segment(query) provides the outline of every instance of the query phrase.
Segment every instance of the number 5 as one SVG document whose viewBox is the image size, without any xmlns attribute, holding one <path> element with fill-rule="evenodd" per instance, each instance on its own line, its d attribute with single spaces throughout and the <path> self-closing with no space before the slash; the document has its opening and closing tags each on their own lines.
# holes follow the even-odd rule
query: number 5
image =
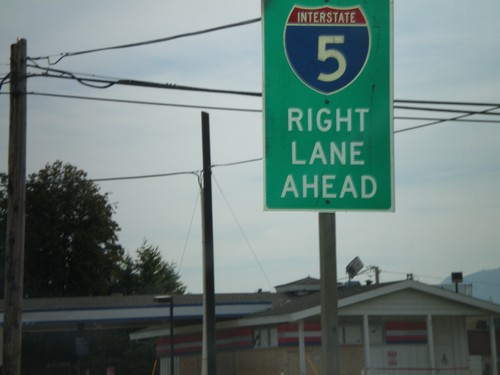
<svg viewBox="0 0 500 375">
<path fill-rule="evenodd" d="M 318 38 L 318 60 L 323 62 L 330 58 L 334 58 L 338 63 L 338 67 L 336 71 L 329 73 L 320 73 L 317 78 L 319 80 L 325 82 L 331 82 L 336 80 L 340 78 L 344 73 L 346 69 L 346 60 L 343 54 L 339 51 L 335 49 L 330 48 L 326 49 L 328 44 L 344 44 L 344 35 L 338 35 L 334 36 L 330 35 L 320 35 Z"/>
</svg>

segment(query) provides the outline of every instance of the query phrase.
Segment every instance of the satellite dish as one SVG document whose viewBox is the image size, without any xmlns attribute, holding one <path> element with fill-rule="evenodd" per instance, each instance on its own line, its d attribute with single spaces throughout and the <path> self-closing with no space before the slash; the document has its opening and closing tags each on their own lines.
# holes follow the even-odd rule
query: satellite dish
<svg viewBox="0 0 500 375">
<path fill-rule="evenodd" d="M 349 280 L 355 277 L 364 266 L 362 262 L 359 257 L 356 256 L 346 267 L 346 272 L 349 276 Z"/>
</svg>

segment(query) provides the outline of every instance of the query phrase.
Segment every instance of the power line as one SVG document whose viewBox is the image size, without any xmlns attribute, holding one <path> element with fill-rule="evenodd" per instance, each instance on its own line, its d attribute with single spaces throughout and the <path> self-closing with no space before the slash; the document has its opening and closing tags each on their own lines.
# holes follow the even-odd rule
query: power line
<svg viewBox="0 0 500 375">
<path fill-rule="evenodd" d="M 193 91 L 209 93 L 223 94 L 227 94 L 251 96 L 259 97 L 263 95 L 259 92 L 240 91 L 234 90 L 230 90 L 216 89 L 187 86 L 167 83 L 167 84 L 153 82 L 149 82 L 137 80 L 120 80 L 114 83 L 120 85 L 134 86 L 150 88 L 169 89 L 181 90 L 188 91 Z"/>
<path fill-rule="evenodd" d="M 36 92 L 32 91 L 27 93 L 29 95 L 80 100 L 109 102 L 116 103 L 146 105 L 185 108 L 242 112 L 257 113 L 261 113 L 262 109 L 214 106 L 199 105 L 159 102 L 125 99 L 109 98 L 75 95 L 49 93 L 45 92 Z M 397 130 L 394 133 L 402 132 L 436 124 L 443 122 L 464 122 L 487 123 L 500 123 L 500 120 L 492 119 L 484 119 L 464 118 L 476 115 L 500 115 L 500 113 L 493 112 L 497 107 L 488 109 L 489 113 L 482 111 L 462 111 L 468 116 L 461 116 L 449 118 L 428 117 L 418 116 L 394 116 L 394 120 L 430 121 L 432 121 L 432 124 L 416 125 L 418 126 Z M 442 103 L 452 103 L 455 105 L 471 105 L 480 106 L 491 105 L 488 103 L 469 103 L 447 102 Z M 416 111 L 427 111 L 429 108 L 417 107 L 406 108 Z M 421 101 L 408 101 L 410 103 L 420 103 Z M 448 109 L 443 112 L 452 112 L 455 110 Z M 10 94 L 0 92 L 0 96 Z M 395 100 L 394 103 L 401 102 L 400 100 Z"/>
<path fill-rule="evenodd" d="M 183 108 L 227 111 L 261 113 L 262 109 L 243 108 L 200 105 L 173 103 L 158 102 L 138 100 L 107 98 L 77 95 L 58 94 L 43 92 L 36 92 L 32 91 L 27 93 L 28 95 L 52 97 L 56 98 L 73 99 L 128 104 L 134 104 L 158 106 Z M 437 124 L 443 122 L 458 122 L 495 123 L 500 123 L 500 120 L 475 119 L 465 118 L 475 115 L 500 115 L 500 113 L 490 112 L 498 108 L 496 107 L 487 109 L 487 112 L 483 111 L 462 111 L 467 115 L 449 118 L 428 117 L 416 116 L 394 116 L 394 120 L 430 121 L 431 123 L 393 131 L 396 133 L 417 129 L 423 127 Z M 427 111 L 427 108 L 417 107 L 411 107 L 412 110 L 419 111 Z M 473 104 L 477 106 L 483 106 L 486 104 L 477 103 Z M 417 104 L 420 101 L 412 101 Z M 393 102 L 399 102 L 399 99 Z M 0 95 L 8 93 L 0 93 Z"/>
<path fill-rule="evenodd" d="M 491 103 L 469 102 L 446 101 L 417 100 L 399 99 L 398 99 L 394 100 L 395 104 L 396 103 L 406 104 L 404 103 L 413 104 L 417 104 L 438 105 L 442 105 L 463 106 L 487 106 L 485 107 L 499 106 L 499 103 Z"/>
<path fill-rule="evenodd" d="M 170 89 L 203 92 L 208 93 L 241 95 L 259 97 L 263 96 L 261 92 L 255 92 L 235 90 L 228 90 L 200 87 L 179 85 L 172 83 L 160 83 L 129 79 L 107 78 L 97 78 L 100 76 L 93 74 L 75 73 L 46 67 L 42 67 L 35 63 L 35 65 L 29 65 L 33 68 L 43 70 L 44 74 L 31 74 L 30 77 L 44 77 L 75 80 L 81 84 L 95 88 L 108 88 L 114 85 L 124 85 L 151 88 Z M 500 108 L 500 104 L 496 103 L 462 102 L 447 101 L 401 100 L 395 99 L 393 109 L 398 110 L 422 111 L 435 112 L 460 113 L 465 115 L 445 119 L 437 118 L 432 118 L 433 123 L 410 128 L 396 131 L 401 132 L 435 124 L 434 122 L 453 121 L 460 120 L 465 117 L 476 115 L 500 116 L 500 113 L 492 112 Z M 77 99 L 111 101 L 127 103 L 146 104 L 157 104 L 152 102 L 129 101 L 116 99 L 108 99 L 56 94 L 42 93 L 30 93 L 34 95 L 41 95 L 59 97 L 64 97 Z M 491 107 L 482 111 L 472 110 L 466 110 L 454 108 L 441 108 L 435 107 L 436 105 L 469 106 Z M 395 117 L 395 119 L 417 120 L 420 118 L 405 116 Z M 0 88 L 2 84 L 8 82 L 9 75 L 5 75 L 1 81 Z M 434 105 L 434 107 L 422 107 L 421 104 Z M 258 112 L 258 110 L 234 109 L 239 110 Z M 417 104 L 417 106 L 399 105 L 400 104 Z M 477 122 L 490 122 L 482 120 Z M 48 73 L 58 73 L 56 75 Z"/>
<path fill-rule="evenodd" d="M 494 114 L 489 112 L 491 112 L 500 108 L 500 105 L 496 105 L 496 106 L 488 108 L 482 111 L 472 111 L 464 113 L 464 114 L 447 119 L 443 119 L 432 121 L 428 123 L 423 124 L 394 131 L 395 134 L 412 130 L 419 129 L 425 127 L 436 125 L 444 122 L 460 120 L 473 115 L 477 115 Z"/>
<path fill-rule="evenodd" d="M 495 106 L 484 111 L 474 111 L 458 109 L 444 108 L 421 107 L 407 106 L 400 106 L 396 105 L 392 108 L 396 109 L 407 110 L 412 110 L 434 112 L 459 113 L 472 115 L 475 114 L 489 115 L 500 116 L 500 113 L 492 112 L 491 111 L 498 109 L 500 105 L 495 105 Z"/>
<path fill-rule="evenodd" d="M 193 175 L 199 178 L 201 171 L 184 171 L 180 172 L 165 173 L 145 175 L 127 176 L 102 178 L 92 179 L 92 181 L 97 182 L 119 181 L 167 177 L 182 175 Z M 111 99 L 75 96 L 44 93 L 30 93 L 28 94 L 35 95 L 59 97 L 75 99 L 95 100 L 128 103 L 158 105 L 175 106 L 192 108 L 199 108 L 196 106 L 178 104 L 151 102 L 146 102 L 117 99 Z M 473 120 L 463 120 L 463 117 L 469 116 L 475 114 L 482 114 L 500 108 L 500 104 L 495 107 L 489 108 L 483 111 L 469 112 L 463 115 L 449 119 L 433 119 L 435 123 L 421 125 L 394 131 L 396 133 L 407 131 L 447 121 L 475 121 Z M 255 158 L 245 160 L 227 163 L 211 165 L 213 168 L 218 167 L 225 167 L 238 165 L 255 162 L 264 160 L 262 158 Z M 492 105 L 489 103 L 473 103 L 451 102 L 438 102 L 442 103 L 457 105 L 470 105 L 481 106 Z M 239 109 L 219 107 L 212 107 L 200 106 L 200 108 L 208 108 L 226 110 L 236 110 L 256 112 L 261 112 L 261 110 Z M 405 100 L 404 102 L 411 103 L 420 103 L 435 104 L 437 102 L 413 100 L 415 101 Z M 426 110 L 415 106 L 414 110 Z M 417 117 L 413 118 L 407 117 L 404 119 L 420 119 Z M 400 100 L 396 100 L 393 102 L 403 102 Z M 488 120 L 474 120 L 483 122 Z"/>
<path fill-rule="evenodd" d="M 196 210 L 200 196 L 200 191 L 198 191 L 193 209 L 186 237 L 180 262 L 178 266 L 178 272 L 180 275 L 181 271 L 183 262 L 187 247 L 187 246 L 191 231 L 194 220 L 194 215 L 195 217 Z"/>
<path fill-rule="evenodd" d="M 114 181 L 131 180 L 144 179 L 164 177 L 169 177 L 183 175 L 193 175 L 199 177 L 201 171 L 184 171 L 180 172 L 166 173 L 158 174 L 142 175 L 134 176 L 116 177 L 102 178 L 90 179 L 91 181 L 96 182 L 105 182 Z"/>
<path fill-rule="evenodd" d="M 114 177 L 100 178 L 90 179 L 91 181 L 96 182 L 124 181 L 128 180 L 147 179 L 154 178 L 169 177 L 183 175 L 193 175 L 200 179 L 202 171 L 200 170 L 196 170 L 194 171 L 185 171 L 166 173 L 154 174 L 144 175 L 128 176 Z M 244 164 L 251 163 L 264 160 L 262 158 L 254 158 L 235 162 L 220 164 L 214 164 L 211 166 L 212 168 L 219 167 L 226 167 Z"/>
<path fill-rule="evenodd" d="M 201 87 L 180 85 L 173 83 L 154 82 L 129 79 L 106 77 L 95 74 L 83 73 L 79 73 L 56 69 L 41 66 L 35 63 L 35 65 L 27 65 L 29 67 L 42 70 L 46 73 L 40 74 L 30 74 L 29 77 L 42 77 L 68 79 L 72 79 L 91 87 L 96 88 L 107 88 L 117 84 L 122 85 L 137 86 L 151 88 L 174 89 L 205 92 L 212 93 L 225 93 L 261 97 L 263 92 L 254 92 L 234 90 L 225 90 Z M 500 113 L 487 113 L 500 108 L 500 103 L 444 101 L 394 99 L 392 108 L 402 110 L 459 113 L 474 115 L 475 114 L 500 115 Z M 444 106 L 442 105 L 455 106 L 459 106 L 494 107 L 483 111 L 475 111 L 452 108 L 440 108 L 435 106 Z M 2 83 L 8 83 L 9 73 L 2 78 Z M 416 104 L 419 106 L 403 106 L 397 104 Z M 103 86 L 91 85 L 88 83 L 101 83 Z M 431 105 L 434 107 L 422 107 L 421 104 Z M 49 72 L 54 73 L 58 73 L 58 75 L 49 74 Z"/>
<path fill-rule="evenodd" d="M 6 73 L 0 81 L 0 91 L 3 85 L 4 84 L 11 81 L 9 81 L 10 76 L 10 72 L 8 73 Z"/>
<path fill-rule="evenodd" d="M 238 220 L 233 210 L 221 188 L 214 174 L 212 172 L 212 176 L 221 195 L 226 204 L 231 215 L 235 221 L 246 243 L 263 275 L 272 291 L 274 287 L 271 282 L 264 269 L 255 252 L 242 226 Z"/>
<path fill-rule="evenodd" d="M 228 163 L 218 164 L 214 164 L 213 163 L 212 168 L 219 167 L 225 167 L 238 165 L 255 162 L 257 161 L 261 161 L 264 159 L 260 158 L 253 158 L 255 159 L 250 159 L 241 161 Z"/>
<path fill-rule="evenodd" d="M 147 101 L 131 100 L 123 99 L 103 98 L 86 96 L 70 95 L 57 94 L 41 92 L 27 92 L 28 95 L 51 97 L 71 99 L 75 99 L 93 101 L 111 102 L 115 103 L 132 104 L 159 106 L 175 107 L 195 109 L 220 110 L 228 111 L 247 112 L 260 113 L 263 111 L 260 109 L 241 108 L 229 107 L 212 106 L 200 105 L 181 104 L 160 102 Z"/>
<path fill-rule="evenodd" d="M 500 120 L 496 120 L 474 119 L 447 119 L 431 117 L 403 116 L 394 116 L 395 121 L 396 120 L 413 120 L 413 121 L 417 120 L 426 121 L 439 121 L 443 120 L 457 122 L 467 122 L 486 123 L 500 123 Z"/>
<path fill-rule="evenodd" d="M 45 71 L 41 74 L 30 74 L 29 77 L 43 77 L 75 80 L 84 85 L 101 89 L 108 88 L 114 85 L 124 85 L 150 88 L 171 89 L 212 93 L 231 94 L 261 97 L 263 92 L 254 92 L 235 90 L 226 90 L 201 87 L 179 85 L 174 83 L 162 83 L 130 79 L 106 78 L 95 74 L 79 73 L 45 67 L 39 65 L 34 63 L 36 65 L 28 65 L 29 67 Z M 445 101 L 413 100 L 406 100 L 396 99 L 393 103 L 393 109 L 398 110 L 423 111 L 436 112 L 459 113 L 467 114 L 464 117 L 478 114 L 498 116 L 500 113 L 491 112 L 500 108 L 500 104 L 496 103 L 465 102 Z M 436 105 L 469 106 L 493 107 L 482 111 L 475 111 L 452 108 L 440 108 Z M 1 80 L 0 89 L 2 84 L 8 82 L 9 75 L 8 74 Z M 433 105 L 435 107 L 422 107 L 421 104 Z M 399 105 L 397 104 L 417 104 L 418 106 Z M 460 115 L 455 119 L 461 119 Z M 56 75 L 48 73 L 58 73 Z M 452 119 L 446 119 L 448 122 Z"/>
<path fill-rule="evenodd" d="M 411 100 L 394 100 L 394 109 L 401 110 L 455 113 L 460 113 L 460 115 L 449 118 L 428 118 L 413 116 L 395 116 L 394 119 L 415 120 L 428 120 L 431 122 L 393 131 L 399 133 L 439 124 L 444 122 L 455 121 L 464 121 L 465 118 L 476 115 L 500 116 L 500 113 L 494 112 L 500 108 L 500 104 L 492 103 L 438 101 Z M 30 67 L 46 71 L 42 74 L 32 74 L 31 77 L 47 77 L 69 79 L 75 80 L 82 84 L 95 88 L 108 88 L 116 84 L 153 88 L 172 89 L 210 93 L 245 95 L 252 96 L 262 96 L 261 92 L 254 92 L 205 88 L 179 85 L 168 83 L 162 83 L 125 79 L 117 79 L 113 80 L 98 78 L 94 75 L 90 75 L 90 78 L 79 77 L 74 73 L 45 67 L 41 67 L 36 63 Z M 171 106 L 190 108 L 202 108 L 218 110 L 227 110 L 251 112 L 259 112 L 262 110 L 257 110 L 238 108 L 199 106 L 165 103 L 100 98 L 44 93 L 34 93 L 33 91 L 32 95 L 38 95 L 89 100 L 97 100 L 113 102 L 156 105 Z M 473 106 L 490 107 L 481 111 L 475 110 L 467 110 L 452 108 L 422 107 L 423 104 L 433 105 Z M 495 123 L 498 121 L 492 121 L 481 119 L 470 119 L 471 122 L 490 122 Z M 4 83 L 8 81 L 9 75 L 5 75 L 0 83 L 0 88 Z M 418 106 L 398 105 L 398 103 L 411 104 L 418 104 Z M 49 72 L 54 73 L 58 73 L 58 75 L 50 75 Z"/>
<path fill-rule="evenodd" d="M 120 85 L 140 87 L 151 88 L 189 91 L 220 94 L 226 94 L 250 96 L 259 97 L 263 95 L 259 92 L 255 92 L 232 90 L 218 89 L 190 86 L 180 85 L 173 83 L 167 83 L 146 81 L 130 79 L 109 79 L 97 78 L 94 76 L 87 78 L 79 76 L 72 72 L 43 67 L 36 65 L 29 65 L 30 68 L 39 69 L 44 71 L 44 73 L 38 74 L 30 74 L 29 78 L 39 77 L 74 80 L 81 84 L 92 88 L 103 89 L 109 88 L 115 85 Z M 51 73 L 58 73 L 56 74 L 49 74 Z"/>
<path fill-rule="evenodd" d="M 114 85 L 123 85 L 150 88 L 167 89 L 202 92 L 207 93 L 242 95 L 246 96 L 261 97 L 263 92 L 255 92 L 236 90 L 218 89 L 202 87 L 180 85 L 173 83 L 154 82 L 130 79 L 104 78 L 94 74 L 77 73 L 40 66 L 35 63 L 35 65 L 28 65 L 29 67 L 45 71 L 41 74 L 31 74 L 30 77 L 43 77 L 75 80 L 81 84 L 95 88 L 103 89 L 108 88 Z M 395 99 L 393 103 L 393 109 L 398 110 L 423 111 L 435 112 L 460 113 L 467 115 L 465 117 L 476 114 L 500 116 L 500 113 L 491 112 L 500 108 L 500 104 L 496 103 L 463 102 L 443 101 L 405 100 L 399 100 Z M 436 107 L 437 105 L 468 106 L 472 106 L 491 107 L 491 108 L 481 111 Z M 0 86 L 9 78 L 7 74 L 2 80 Z M 421 104 L 433 105 L 433 107 L 422 107 Z M 415 104 L 412 106 L 399 104 Z M 462 118 L 459 115 L 457 119 Z"/>
<path fill-rule="evenodd" d="M 248 25 L 253 23 L 260 22 L 261 17 L 239 22 L 196 31 L 179 34 L 172 36 L 156 39 L 133 43 L 93 49 L 71 52 L 59 53 L 61 54 L 36 57 L 29 57 L 30 60 L 47 60 L 49 65 L 54 65 L 60 62 L 63 58 L 68 57 L 105 51 L 129 48 L 142 46 L 170 41 L 177 39 L 199 35 L 232 28 Z M 55 62 L 51 62 L 50 59 L 56 57 L 58 58 Z"/>
</svg>

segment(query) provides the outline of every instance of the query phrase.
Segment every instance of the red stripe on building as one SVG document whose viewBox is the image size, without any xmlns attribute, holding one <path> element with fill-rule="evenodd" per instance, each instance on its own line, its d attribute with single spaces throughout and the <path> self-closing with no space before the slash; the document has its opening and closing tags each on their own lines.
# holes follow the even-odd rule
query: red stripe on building
<svg viewBox="0 0 500 375">
<path fill-rule="evenodd" d="M 298 346 L 299 342 L 299 328 L 298 324 L 294 323 L 288 324 L 282 324 L 278 326 L 278 346 Z M 320 323 L 304 323 L 304 340 L 306 344 L 313 345 L 319 345 L 321 342 L 321 327 Z"/>
<path fill-rule="evenodd" d="M 427 343 L 427 337 L 426 322 L 385 322 L 385 335 L 386 343 L 402 344 Z"/>
</svg>

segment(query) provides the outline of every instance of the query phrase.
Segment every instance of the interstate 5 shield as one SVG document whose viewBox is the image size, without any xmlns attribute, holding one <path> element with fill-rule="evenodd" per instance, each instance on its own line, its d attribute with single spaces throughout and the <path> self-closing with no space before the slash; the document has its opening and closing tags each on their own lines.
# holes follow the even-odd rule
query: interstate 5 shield
<svg viewBox="0 0 500 375">
<path fill-rule="evenodd" d="M 309 87 L 321 93 L 331 94 L 343 89 L 356 79 L 362 70 L 367 60 L 370 42 L 369 28 L 361 7 L 349 8 L 337 8 L 329 6 L 318 8 L 308 8 L 296 5 L 291 11 L 284 29 L 284 36 L 286 55 L 289 62 L 296 75 Z"/>
</svg>

